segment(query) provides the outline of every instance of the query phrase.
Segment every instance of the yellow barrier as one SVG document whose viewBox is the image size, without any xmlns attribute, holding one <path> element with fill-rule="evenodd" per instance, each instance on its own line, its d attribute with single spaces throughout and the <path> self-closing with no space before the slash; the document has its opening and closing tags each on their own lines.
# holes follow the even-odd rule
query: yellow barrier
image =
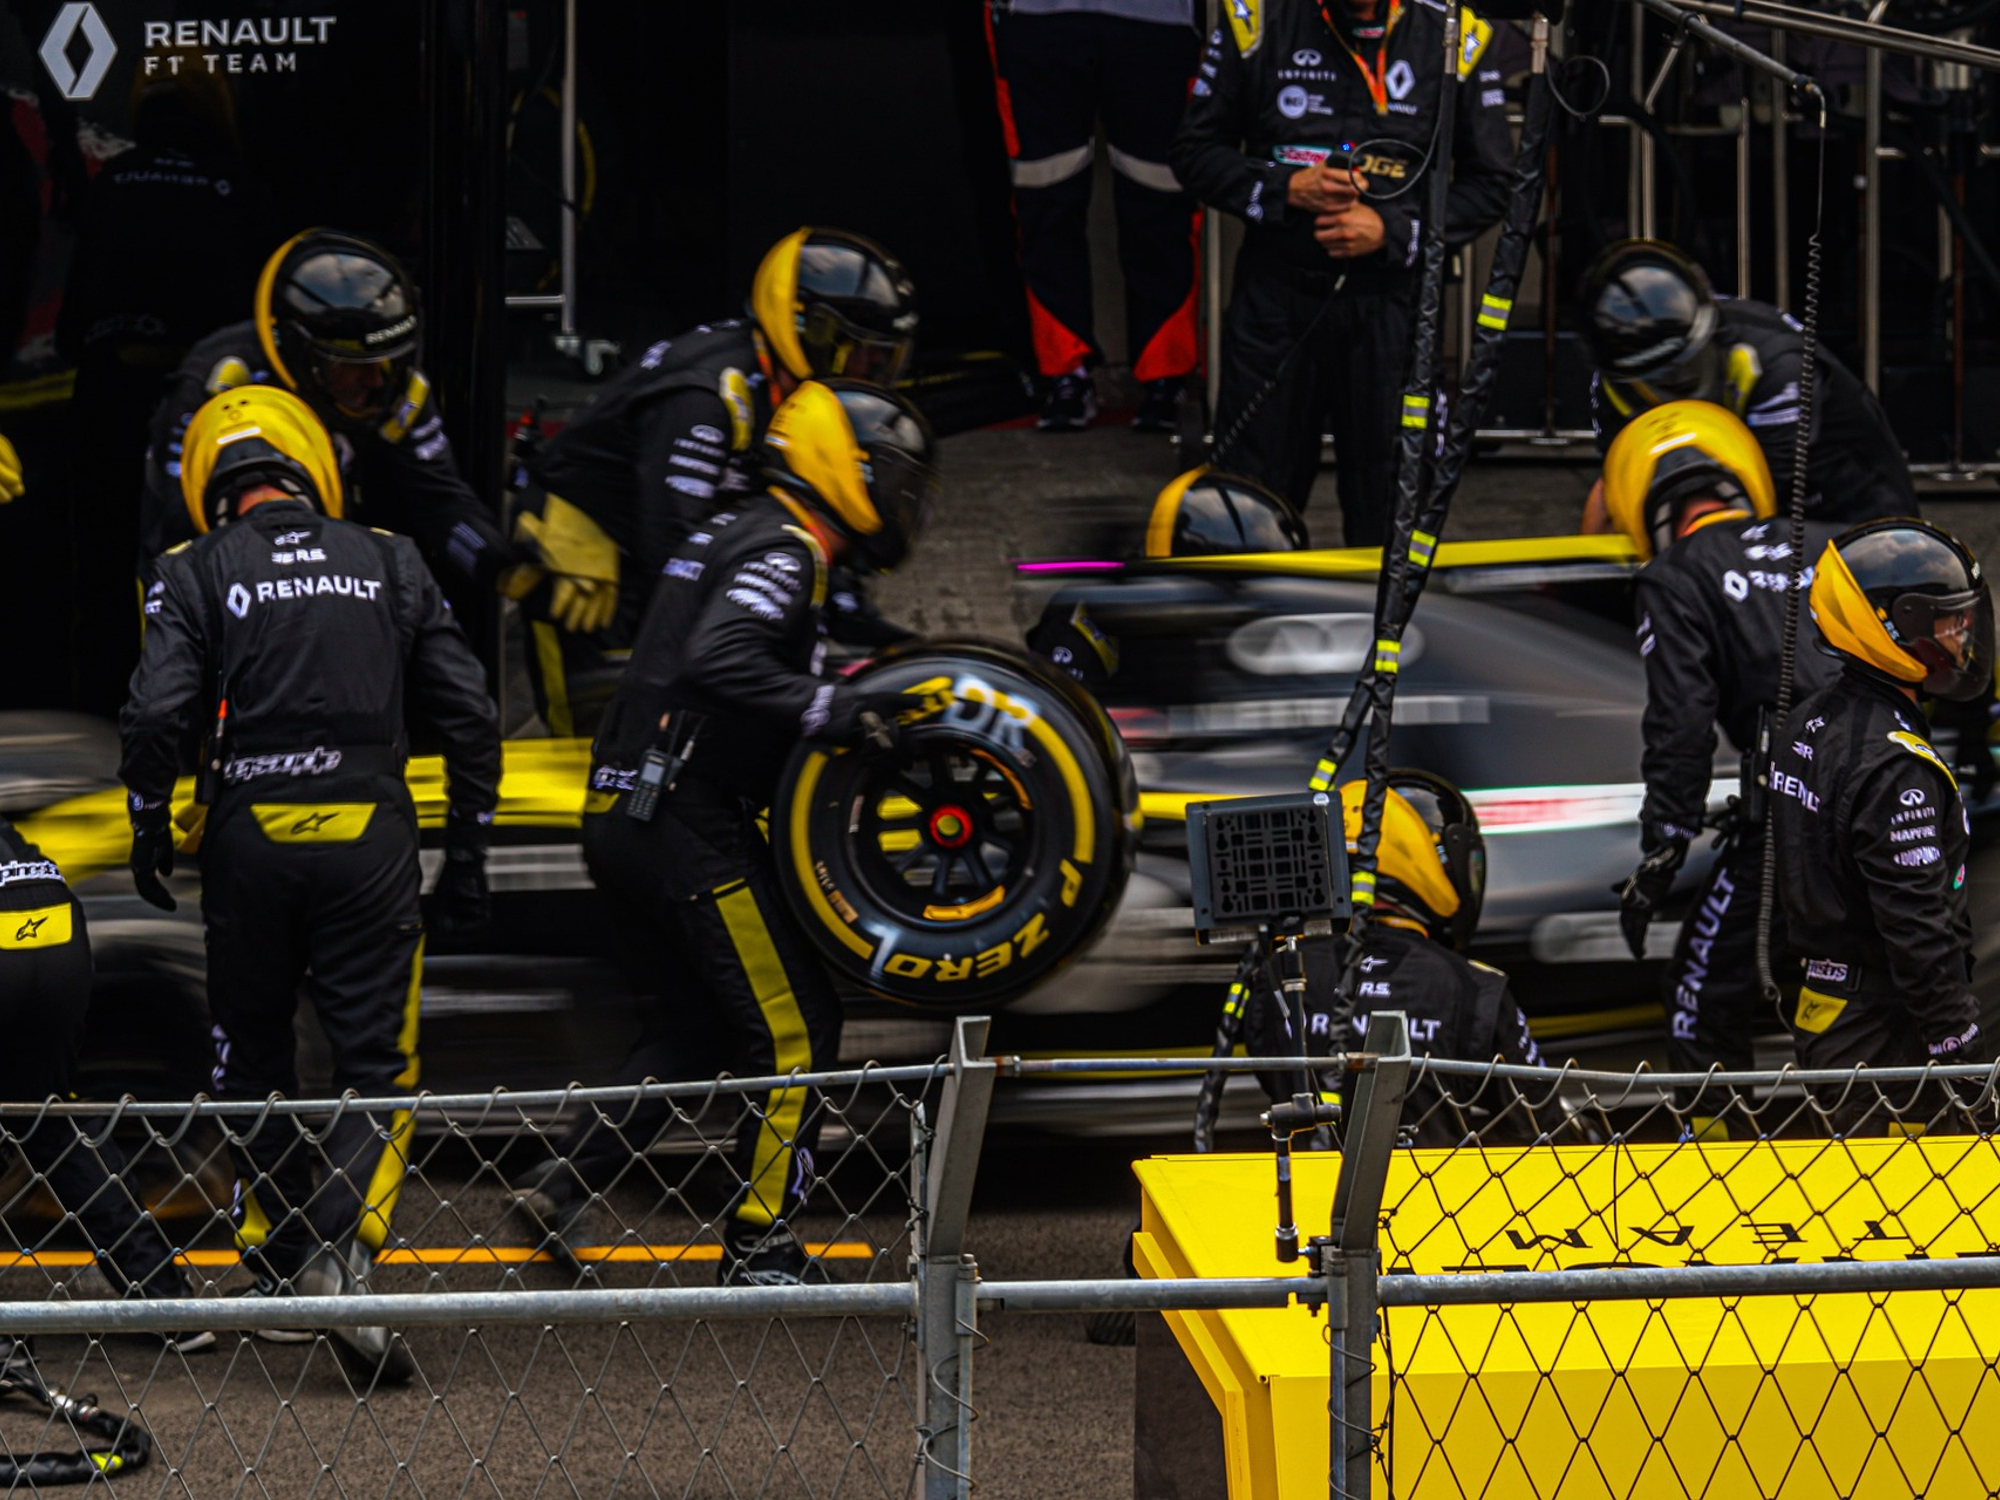
<svg viewBox="0 0 2000 1500">
<path fill-rule="evenodd" d="M 2000 1290 L 1388 1310 L 1375 1358 L 1372 1422 L 1389 1430 L 1377 1456 L 1374 1493 L 1406 1500 L 1452 1497 L 1782 1496 L 1789 1500 L 2000 1494 Z M 1381 1241 L 1387 1271 L 1436 1272 L 1968 1256 L 2000 1254 L 2000 1145 L 1989 1139 L 1937 1138 L 1396 1152 L 1389 1172 Z M 1328 1453 L 1326 1324 L 1298 1309 L 1167 1315 L 1167 1326 L 1218 1416 L 1228 1494 L 1233 1498 L 1325 1494 Z M 1158 1158 L 1137 1164 L 1145 1208 L 1134 1257 L 1144 1277 L 1279 1275 L 1273 1251 L 1274 1179 L 1269 1155 Z M 1327 1225 L 1339 1158 L 1311 1154 L 1294 1159 L 1301 1236 Z M 1142 1337 L 1140 1408 L 1145 1411 L 1149 1376 Z"/>
</svg>

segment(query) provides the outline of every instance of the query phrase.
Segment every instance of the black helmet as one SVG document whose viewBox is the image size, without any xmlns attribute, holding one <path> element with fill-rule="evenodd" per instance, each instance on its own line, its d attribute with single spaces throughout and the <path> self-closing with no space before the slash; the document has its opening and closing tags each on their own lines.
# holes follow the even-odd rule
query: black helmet
<svg viewBox="0 0 2000 1500">
<path fill-rule="evenodd" d="M 1419 923 L 1433 939 L 1462 951 L 1476 929 L 1482 908 L 1486 874 L 1483 838 L 1474 809 L 1457 787 L 1433 773 L 1406 768 L 1390 770 L 1376 854 L 1376 906 Z M 1366 780 L 1358 779 L 1345 784 L 1340 792 L 1349 854 L 1357 850 L 1366 792 Z"/>
<path fill-rule="evenodd" d="M 939 486 L 935 443 L 928 422 L 912 404 L 896 393 L 855 379 L 807 380 L 774 411 L 759 455 L 771 483 L 812 506 L 847 539 L 857 562 L 863 567 L 886 572 L 900 563 L 926 527 Z"/>
<path fill-rule="evenodd" d="M 1715 400 L 1721 391 L 1725 363 L 1714 336 L 1719 316 L 1707 277 L 1698 264 L 1674 246 L 1655 240 L 1624 240 L 1607 247 L 1586 271 L 1582 296 L 1585 340 L 1599 374 L 1638 408 L 1681 399 Z"/>
<path fill-rule="evenodd" d="M 1889 519 L 1859 525 L 1830 540 L 1817 565 L 1808 601 L 1826 652 L 1860 666 L 1871 675 L 1945 699 L 1973 702 L 1993 680 L 1994 618 L 1991 597 L 1979 563 L 1956 537 L 1915 519 Z"/>
<path fill-rule="evenodd" d="M 766 254 L 753 279 L 749 311 L 781 364 L 795 378 L 842 376 L 889 385 L 899 377 L 914 344 L 918 320 L 915 290 L 903 266 L 879 246 L 860 236 L 837 230 L 802 228 L 783 238 Z"/>
<path fill-rule="evenodd" d="M 1309 546 L 1304 521 L 1287 501 L 1252 480 L 1210 470 L 1204 466 L 1180 474 L 1159 493 L 1149 520 L 1145 540 L 1145 557 L 1154 558 L 1302 550 Z"/>
<path fill-rule="evenodd" d="M 257 285 L 254 316 L 260 343 L 275 372 L 330 424 L 358 428 L 376 425 L 403 397 L 419 355 L 421 327 L 415 286 L 390 252 L 360 237 L 317 228 L 289 239 L 267 262 Z"/>
</svg>

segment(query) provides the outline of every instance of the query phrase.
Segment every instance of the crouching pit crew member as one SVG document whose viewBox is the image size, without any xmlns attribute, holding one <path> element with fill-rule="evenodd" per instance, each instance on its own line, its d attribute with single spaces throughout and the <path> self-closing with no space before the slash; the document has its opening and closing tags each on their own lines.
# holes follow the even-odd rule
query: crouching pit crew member
<svg viewBox="0 0 2000 1500">
<path fill-rule="evenodd" d="M 1987 690 L 1993 671 L 1993 607 L 1979 563 L 1957 539 L 1918 520 L 1890 520 L 1863 525 L 1838 535 L 1820 555 L 1809 599 L 1822 643 L 1841 669 L 1835 680 L 1793 708 L 1773 756 L 1771 789 L 1778 882 L 1803 985 L 1789 1017 L 1802 1066 L 1820 1069 L 1984 1062 L 1991 1055 L 1971 986 L 1972 936 L 1965 885 L 1971 831 L 1967 810 L 1951 771 L 1933 747 L 1918 695 L 1962 702 Z M 1822 1091 L 1835 1133 L 1891 1133 L 1928 1123 L 1963 1130 L 1965 1116 L 1942 1110 L 1938 1091 L 1861 1083 Z M 1886 1100 L 1915 1103 L 1892 1113 Z"/>
<path fill-rule="evenodd" d="M 0 1051 L 0 1099 L 25 1102 L 68 1097 L 91 1004 L 93 965 L 84 913 L 56 866 L 0 817 L 0 1018 L 8 1042 Z M 100 1122 L 53 1115 L 38 1119 L 16 1117 L 5 1130 L 64 1210 L 80 1227 L 106 1280 L 123 1297 L 190 1297 L 197 1294 L 159 1226 L 138 1198 L 139 1182 L 122 1149 Z M 164 1335 L 169 1348 L 184 1353 L 214 1346 L 212 1331 Z M 34 1250 L 37 1237 L 18 1222 L 9 1226 L 18 1244 Z"/>
<path fill-rule="evenodd" d="M 340 520 L 343 490 L 331 440 L 311 409 L 286 391 L 251 386 L 214 397 L 188 423 L 180 481 L 191 525 L 207 535 L 163 556 L 147 595 L 144 649 L 121 724 L 133 833 L 132 869 L 141 896 L 169 910 L 175 841 L 169 806 L 182 744 L 203 735 L 198 800 L 207 806 L 200 851 L 217 1094 L 228 1100 L 298 1093 L 292 1019 L 303 988 L 332 1048 L 334 1089 L 375 1097 L 413 1092 L 423 930 L 416 814 L 405 779 L 405 696 L 441 740 L 450 782 L 444 865 L 436 894 L 441 925 L 475 925 L 486 918 L 485 850 L 501 766 L 497 716 L 481 671 L 412 541 Z M 356 1289 L 383 1242 L 405 1167 L 408 1114 L 384 1122 L 349 1113 L 310 1151 L 299 1119 L 273 1115 L 240 1150 L 239 1234 L 262 1293 L 320 1295 Z M 409 1353 L 382 1328 L 332 1329 L 341 1357 L 363 1371 L 408 1378 Z"/>
<path fill-rule="evenodd" d="M 1374 1009 L 1402 1010 L 1408 1016 L 1412 1051 L 1421 1056 L 1540 1067 L 1544 1061 L 1502 972 L 1462 956 L 1477 926 L 1486 881 L 1484 846 L 1475 811 L 1453 784 L 1428 772 L 1400 768 L 1390 772 L 1377 851 L 1375 906 L 1363 942 L 1348 971 L 1346 1003 L 1341 997 L 1341 939 L 1304 942 L 1306 1056 L 1323 1057 L 1361 1048 Z M 1504 1121 L 1516 1136 L 1535 1136 L 1533 1102 L 1509 1082 L 1465 1080 L 1426 1080 L 1414 1091 L 1404 1119 L 1416 1122 L 1418 1145 L 1455 1145 Z M 1253 1055 L 1275 1057 L 1302 1051 L 1288 1019 L 1277 961 L 1263 967 L 1245 1019 L 1246 1041 Z M 1357 853 L 1367 784 L 1357 779 L 1340 788 L 1348 852 Z M 1259 1075 L 1274 1103 L 1290 1097 L 1295 1075 Z"/>
<path fill-rule="evenodd" d="M 763 444 L 768 491 L 745 497 L 708 520 L 666 568 L 597 741 L 582 840 L 590 873 L 609 910 L 635 990 L 654 997 L 650 1026 L 617 1080 L 779 1076 L 832 1066 L 843 1019 L 833 983 L 784 901 L 760 819 L 793 746 L 803 737 L 850 745 L 892 742 L 899 695 L 880 695 L 822 676 L 827 577 L 836 561 L 879 572 L 898 565 L 925 526 L 937 484 L 934 441 L 922 416 L 900 396 L 855 380 L 806 381 L 773 415 Z M 814 1270 L 792 1224 L 809 1190 L 820 1107 L 808 1088 L 782 1087 L 748 1102 L 755 1119 L 739 1130 L 732 1159 L 738 1185 L 722 1231 L 724 1284 L 790 1284 Z M 593 1194 L 611 1188 L 672 1114 L 663 1102 L 610 1119 L 593 1115 L 559 1143 L 558 1154 L 522 1183 L 521 1204 L 562 1245 Z"/>
<path fill-rule="evenodd" d="M 1670 243 L 1628 239 L 1609 246 L 1586 271 L 1581 297 L 1585 340 L 1593 360 L 1592 415 L 1601 451 L 1607 452 L 1621 429 L 1639 413 L 1664 403 L 1691 399 L 1720 403 L 1746 422 L 1763 451 L 1780 501 L 1791 494 L 1800 407 L 1799 379 L 1804 356 L 1802 327 L 1777 307 L 1747 298 L 1717 298 L 1699 264 Z M 1920 513 L 1903 451 L 1876 396 L 1821 343 L 1817 347 L 1805 501 L 1811 519 L 1842 524 Z M 1603 530 L 1601 479 L 1586 510 L 1585 530 Z"/>
<path fill-rule="evenodd" d="M 1635 959 L 1644 957 L 1647 929 L 1663 906 L 1707 812 L 1718 727 L 1746 757 L 1778 696 L 1785 596 L 1793 570 L 1785 523 L 1772 520 L 1776 501 L 1765 459 L 1751 430 L 1721 406 L 1690 399 L 1649 408 L 1621 430 L 1605 463 L 1605 493 L 1610 520 L 1632 543 L 1644 565 L 1636 578 L 1637 635 L 1648 682 L 1641 767 L 1647 793 L 1640 813 L 1641 861 L 1621 890 L 1621 927 Z M 1752 1039 L 1762 1004 L 1754 957 L 1765 838 L 1754 785 L 1763 773 L 1746 759 L 1742 789 L 1726 816 L 1720 850 L 1681 927 L 1662 985 L 1673 1071 L 1748 1070 L 1753 1064 Z M 1803 648 L 1795 658 L 1799 697 L 1830 680 L 1835 671 L 1825 655 Z M 1810 523 L 1807 556 L 1816 555 L 1834 528 Z M 1802 588 L 1813 579 L 1810 565 L 1802 570 Z"/>
<path fill-rule="evenodd" d="M 531 485 L 516 521 L 517 538 L 536 547 L 558 576 L 523 602 L 529 621 L 529 661 L 543 719 L 558 736 L 595 732 L 663 567 L 713 510 L 762 488 L 755 458 L 773 407 L 807 379 L 839 376 L 892 386 L 910 361 L 918 322 L 915 289 L 900 263 L 874 242 L 840 230 L 804 227 L 784 237 L 765 255 L 753 279 L 745 318 L 721 321 L 654 344 L 538 452 L 528 465 Z M 902 632 L 868 639 L 881 625 L 848 575 L 829 589 L 835 618 L 854 627 L 841 638 L 883 645 Z"/>
</svg>

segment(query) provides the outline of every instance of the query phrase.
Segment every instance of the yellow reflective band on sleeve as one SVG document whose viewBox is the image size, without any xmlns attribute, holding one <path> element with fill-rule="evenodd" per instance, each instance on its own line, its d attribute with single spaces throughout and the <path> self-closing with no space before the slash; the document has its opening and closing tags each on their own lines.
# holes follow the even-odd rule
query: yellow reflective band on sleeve
<svg viewBox="0 0 2000 1500">
<path fill-rule="evenodd" d="M 356 841 L 366 832 L 376 807 L 373 802 L 311 804 L 253 804 L 251 810 L 259 827 L 272 842 L 283 844 L 312 843 L 344 843 Z"/>
<path fill-rule="evenodd" d="M 1331 788 L 1337 775 L 1337 764 L 1329 759 L 1322 758 L 1318 763 L 1309 782 L 1309 789 L 1313 791 L 1325 791 Z"/>
<path fill-rule="evenodd" d="M 1845 999 L 1824 994 L 1807 987 L 1801 987 L 1794 1023 L 1799 1030 L 1816 1035 L 1824 1034 L 1843 1013 L 1849 1002 Z"/>
<path fill-rule="evenodd" d="M 1437 547 L 1437 539 L 1434 535 L 1418 530 L 1413 533 L 1411 544 L 1408 555 L 1411 562 L 1420 567 L 1428 567 L 1432 561 Z"/>
<path fill-rule="evenodd" d="M 1255 53 L 1262 39 L 1261 27 L 1263 0 L 1226 0 L 1223 10 L 1227 17 L 1240 54 L 1246 58 Z"/>
<path fill-rule="evenodd" d="M 1460 14 L 1461 35 L 1459 55 L 1457 62 L 1457 75 L 1461 83 L 1470 76 L 1493 36 L 1493 27 L 1467 7 L 1461 7 Z"/>
<path fill-rule="evenodd" d="M 429 386 L 427 378 L 419 371 L 411 371 L 403 398 L 393 414 L 381 424 L 379 431 L 382 438 L 391 445 L 400 443 L 407 435 L 416 419 L 422 412 L 428 400 Z"/>
<path fill-rule="evenodd" d="M 1357 905 L 1372 905 L 1375 899 L 1376 874 L 1372 871 L 1361 870 L 1353 873 L 1352 882 L 1352 902 Z"/>
<path fill-rule="evenodd" d="M 1513 305 L 1512 299 L 1501 298 L 1488 294 L 1483 297 L 1477 322 L 1480 327 L 1496 330 L 1504 330 L 1508 323 Z"/>
<path fill-rule="evenodd" d="M 1378 673 L 1388 675 L 1396 674 L 1399 670 L 1400 641 L 1385 639 L 1377 640 L 1374 670 Z"/>
<path fill-rule="evenodd" d="M 38 909 L 0 913 L 0 950 L 21 950 L 54 947 L 69 943 L 73 936 L 72 906 L 65 903 Z"/>
<path fill-rule="evenodd" d="M 1247 989 L 1241 982 L 1233 982 L 1230 988 L 1224 1009 L 1228 1016 L 1237 1016 L 1242 1014 L 1247 1000 Z"/>
<path fill-rule="evenodd" d="M 1422 428 L 1427 427 L 1431 403 L 1429 397 L 1406 394 L 1403 398 L 1401 424 L 1405 428 Z"/>
</svg>

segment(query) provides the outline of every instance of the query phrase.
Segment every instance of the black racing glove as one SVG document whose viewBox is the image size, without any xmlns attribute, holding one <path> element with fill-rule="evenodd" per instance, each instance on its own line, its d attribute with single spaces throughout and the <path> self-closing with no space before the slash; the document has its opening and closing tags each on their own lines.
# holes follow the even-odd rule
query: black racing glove
<svg viewBox="0 0 2000 1500">
<path fill-rule="evenodd" d="M 1631 875 L 1622 885 L 1614 888 L 1620 899 L 1620 927 L 1635 960 L 1644 958 L 1648 926 L 1670 890 L 1686 856 L 1688 845 L 1684 839 L 1660 839 L 1646 853 Z M 1659 837 L 1648 833 L 1649 842 Z"/>
<path fill-rule="evenodd" d="M 138 895 L 154 907 L 170 912 L 177 909 L 177 902 L 164 885 L 162 877 L 172 874 L 174 866 L 174 830 L 170 821 L 164 818 L 134 827 L 129 865 Z"/>
<path fill-rule="evenodd" d="M 838 715 L 819 738 L 869 757 L 888 757 L 895 754 L 902 734 L 897 714 L 912 707 L 916 700 L 900 692 L 872 692 L 861 688 L 848 702 L 848 712 Z"/>
<path fill-rule="evenodd" d="M 444 862 L 433 892 L 434 922 L 441 935 L 454 936 L 485 927 L 491 920 L 491 899 L 486 870 L 487 836 L 486 825 L 452 815 L 447 818 Z"/>
</svg>

